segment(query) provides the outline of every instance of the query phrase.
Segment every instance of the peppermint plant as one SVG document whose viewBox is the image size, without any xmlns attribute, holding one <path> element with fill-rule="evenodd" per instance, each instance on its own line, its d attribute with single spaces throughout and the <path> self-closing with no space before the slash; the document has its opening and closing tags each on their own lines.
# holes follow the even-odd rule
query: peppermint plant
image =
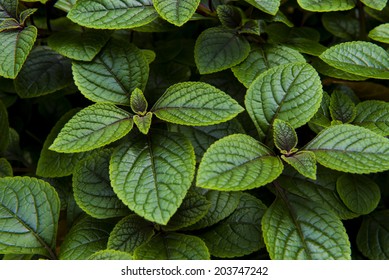
<svg viewBox="0 0 389 280">
<path fill-rule="evenodd" d="M 0 0 L 0 259 L 59 259 L 63 260 L 120 259 L 389 259 L 389 4 L 387 0 L 286 1 L 282 0 L 125 0 L 119 1 L 97 0 Z"/>
</svg>

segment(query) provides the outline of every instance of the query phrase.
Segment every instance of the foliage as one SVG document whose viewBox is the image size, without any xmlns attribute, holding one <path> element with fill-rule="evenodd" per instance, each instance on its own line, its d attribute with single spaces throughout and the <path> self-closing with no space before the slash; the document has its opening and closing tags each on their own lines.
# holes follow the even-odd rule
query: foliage
<svg viewBox="0 0 389 280">
<path fill-rule="evenodd" d="M 197 259 L 223 258 L 276 259 L 389 259 L 389 198 L 389 4 L 387 0 L 373 1 L 339 0 L 335 1 L 275 0 L 171 0 L 64 0 L 34 1 L 0 0 L 0 258 L 47 259 Z"/>
</svg>

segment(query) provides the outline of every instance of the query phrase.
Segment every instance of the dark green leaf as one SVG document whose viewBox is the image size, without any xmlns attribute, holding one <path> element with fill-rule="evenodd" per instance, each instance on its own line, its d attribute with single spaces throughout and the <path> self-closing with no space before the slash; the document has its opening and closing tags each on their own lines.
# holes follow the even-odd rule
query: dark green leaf
<svg viewBox="0 0 389 280">
<path fill-rule="evenodd" d="M 294 151 L 297 144 L 298 138 L 297 140 L 297 135 L 294 129 L 289 123 L 279 119 L 275 119 L 273 123 L 273 135 L 275 146 L 283 153 L 290 153 Z"/>
<path fill-rule="evenodd" d="M 259 9 L 263 11 L 272 15 L 275 15 L 277 12 L 281 2 L 281 0 L 245 0 L 246 2 Z"/>
<path fill-rule="evenodd" d="M 383 136 L 389 136 L 389 103 L 387 102 L 373 100 L 369 100 L 359 103 L 356 107 L 356 116 L 353 122 L 353 124 L 367 128 Z"/>
<path fill-rule="evenodd" d="M 0 178 L 5 177 L 12 177 L 13 175 L 13 170 L 11 164 L 4 158 L 0 158 Z"/>
<path fill-rule="evenodd" d="M 217 7 L 217 14 L 220 21 L 224 27 L 231 28 L 236 28 L 241 26 L 245 17 L 244 13 L 243 12 L 240 8 L 230 5 L 220 5 L 218 6 Z"/>
<path fill-rule="evenodd" d="M 330 103 L 330 107 L 329 108 L 332 119 L 335 120 L 339 121 L 343 123 L 349 123 L 353 121 L 356 115 L 356 110 L 355 105 L 351 99 L 345 94 L 343 92 L 335 90 L 331 95 Z"/>
<path fill-rule="evenodd" d="M 7 149 L 9 141 L 9 125 L 7 108 L 4 105 L 1 99 L 0 100 L 0 146 L 0 152 L 1 152 Z"/>
<path fill-rule="evenodd" d="M 131 94 L 130 101 L 130 105 L 133 112 L 140 115 L 144 115 L 146 113 L 148 105 L 147 101 L 143 94 L 143 93 L 140 89 L 136 88 Z"/>
<path fill-rule="evenodd" d="M 281 155 L 281 158 L 288 163 L 294 168 L 301 174 L 304 176 L 313 180 L 316 180 L 316 173 L 317 169 L 316 164 L 316 158 L 314 153 L 309 151 L 301 151 L 289 156 Z"/>
</svg>

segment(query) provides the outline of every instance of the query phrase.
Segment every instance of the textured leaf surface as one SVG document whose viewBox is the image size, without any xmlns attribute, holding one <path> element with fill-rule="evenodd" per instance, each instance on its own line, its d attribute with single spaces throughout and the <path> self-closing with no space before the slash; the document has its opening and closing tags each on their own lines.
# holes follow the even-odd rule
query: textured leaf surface
<svg viewBox="0 0 389 280">
<path fill-rule="evenodd" d="M 353 124 L 367 128 L 383 136 L 389 136 L 389 103 L 387 102 L 373 100 L 369 100 L 359 103 L 356 107 L 356 116 L 353 122 Z"/>
<path fill-rule="evenodd" d="M 48 94 L 64 88 L 72 83 L 71 65 L 71 61 L 52 50 L 50 48 L 41 46 L 42 47 L 37 47 L 32 50 L 25 62 L 15 81 L 15 87 L 16 91 L 21 98 L 31 98 Z"/>
<path fill-rule="evenodd" d="M 281 158 L 288 163 L 294 168 L 301 174 L 306 177 L 311 179 L 316 180 L 316 169 L 317 171 L 316 162 L 316 158 L 314 153 L 309 151 L 300 151 L 290 156 L 286 156 L 282 155 Z"/>
<path fill-rule="evenodd" d="M 288 64 L 275 67 L 261 74 L 250 86 L 247 92 L 245 103 L 246 108 L 257 128 L 261 138 L 268 136 L 270 128 L 276 118 L 288 122 L 292 127 L 296 128 L 301 126 L 308 122 L 318 109 L 322 98 L 322 88 L 320 79 L 313 67 L 305 63 L 297 63 L 293 64 Z"/>
<path fill-rule="evenodd" d="M 297 0 L 298 4 L 304 9 L 309 11 L 318 12 L 327 12 L 334 11 L 349 10 L 355 7 L 355 1 L 353 0 L 335 0 L 337 1 L 329 0 Z"/>
<path fill-rule="evenodd" d="M 384 79 L 389 79 L 389 54 L 382 48 L 372 43 L 360 41 L 356 41 L 354 42 L 348 42 L 336 45 L 330 48 L 321 54 L 320 57 L 323 61 L 332 66 L 341 70 L 354 74 L 371 78 Z"/>
<path fill-rule="evenodd" d="M 86 61 L 90 61 L 99 53 L 102 48 L 107 42 L 110 37 L 111 32 L 101 31 L 97 31 L 92 29 L 88 29 L 82 32 L 74 30 L 70 30 L 57 32 L 52 35 L 48 38 L 48 43 L 51 48 L 60 54 L 66 57 L 76 60 Z"/>
<path fill-rule="evenodd" d="M 373 181 L 367 177 L 362 175 L 345 174 L 337 180 L 337 191 L 340 197 L 346 206 L 351 210 L 356 213 L 364 215 L 368 214 L 374 210 L 377 206 L 379 202 L 381 197 L 380 190 L 379 186 Z"/>
<path fill-rule="evenodd" d="M 354 102 L 350 99 L 347 95 L 340 91 L 334 91 L 331 96 L 329 110 L 330 108 L 330 114 L 333 120 L 337 120 L 342 122 L 343 123 L 348 123 L 352 122 L 356 115 L 356 111 Z"/>
<path fill-rule="evenodd" d="M 166 225 L 169 220 L 181 204 L 193 180 L 195 168 L 195 157 L 193 148 L 188 140 L 179 134 L 171 133 L 167 134 L 152 131 L 152 137 L 139 137 L 128 142 L 118 147 L 114 152 L 111 159 L 110 172 L 111 183 L 115 192 L 122 201 L 132 210 L 142 217 L 160 224 Z"/>
<path fill-rule="evenodd" d="M 201 33 L 196 42 L 195 49 L 195 55 L 194 55 L 196 64 L 201 74 L 207 74 L 224 70 L 241 63 L 248 55 L 250 51 L 250 47 L 249 43 L 245 38 L 235 34 L 233 30 L 220 27 L 214 27 L 205 30 Z"/>
<path fill-rule="evenodd" d="M 375 260 L 387 260 L 389 257 L 389 210 L 383 210 L 364 217 L 362 224 L 357 236 L 357 245 L 360 251 L 366 256 L 370 259 Z"/>
<path fill-rule="evenodd" d="M 9 142 L 9 127 L 8 114 L 7 109 L 1 99 L 0 102 L 0 136 L 1 134 L 0 141 L 0 152 L 4 151 L 7 147 Z"/>
<path fill-rule="evenodd" d="M 216 12 L 220 22 L 221 22 L 224 27 L 231 28 L 238 28 L 242 26 L 243 18 L 245 18 L 245 16 L 243 12 L 240 8 L 230 5 L 218 5 L 217 8 Z M 242 27 L 241 31 L 244 29 Z"/>
<path fill-rule="evenodd" d="M 17 76 L 33 46 L 37 36 L 37 30 L 35 26 L 29 26 L 23 29 L 14 30 L 10 30 L 4 31 L 0 33 L 0 49 L 2 50 L 0 53 L 0 76 L 13 79 Z"/>
<path fill-rule="evenodd" d="M 231 119 L 244 110 L 237 102 L 224 92 L 208 84 L 200 82 L 182 82 L 174 85 L 168 88 L 162 97 L 156 102 L 151 111 L 159 118 L 166 121 L 178 124 L 196 126 L 203 126 L 215 124 L 227 121 Z"/>
<path fill-rule="evenodd" d="M 38 179 L 27 177 L 13 177 L 11 178 L 0 178 L 0 251 L 4 254 L 40 254 L 52 257 L 52 253 L 55 248 L 56 242 L 57 226 L 60 208 L 60 202 L 57 194 L 53 187 L 47 183 Z"/>
<path fill-rule="evenodd" d="M 318 162 L 327 167 L 344 172 L 357 173 L 361 174 L 375 172 L 384 171 L 389 169 L 389 140 L 376 134 L 365 128 L 346 124 L 333 126 L 324 130 L 320 133 L 306 146 L 306 150 L 310 150 L 314 152 Z"/>
<path fill-rule="evenodd" d="M 132 255 L 125 252 L 118 251 L 114 250 L 106 249 L 107 250 L 102 250 L 97 252 L 93 254 L 89 257 L 89 260 L 132 260 Z"/>
<path fill-rule="evenodd" d="M 134 255 L 134 259 L 147 260 L 208 260 L 210 257 L 208 250 L 204 242 L 199 238 L 195 236 L 186 235 L 178 233 L 168 233 L 166 234 L 160 234 L 154 237 L 148 242 L 141 246 L 136 249 Z"/>
<path fill-rule="evenodd" d="M 293 195 L 287 195 L 287 203 L 279 198 L 267 209 L 262 220 L 262 227 L 265 243 L 271 259 L 351 259 L 351 253 L 350 244 L 344 226 L 337 216 L 331 211 L 319 204 Z"/>
<path fill-rule="evenodd" d="M 134 214 L 132 214 L 124 218 L 116 224 L 109 237 L 108 242 L 108 248 L 125 252 L 133 254 L 135 249 L 144 243 L 150 240 L 150 239 L 154 234 L 154 228 L 153 224 Z"/>
<path fill-rule="evenodd" d="M 245 0 L 246 2 L 263 11 L 272 15 L 275 15 L 277 12 L 281 2 L 280 0 Z"/>
<path fill-rule="evenodd" d="M 352 40 L 358 37 L 360 31 L 360 27 L 357 18 L 347 15 L 342 14 L 344 13 L 333 12 L 335 13 L 324 13 L 322 17 L 322 22 L 324 26 L 329 32 L 338 37 L 348 40 Z"/>
<path fill-rule="evenodd" d="M 361 2 L 365 4 L 367 6 L 374 9 L 378 10 L 382 10 L 387 4 L 388 0 L 361 0 Z"/>
<path fill-rule="evenodd" d="M 126 135 L 132 128 L 133 124 L 131 116 L 129 113 L 119 108 L 114 105 L 98 103 L 85 108 L 79 112 L 66 123 L 49 149 L 59 152 L 65 152 L 69 153 L 76 152 L 81 152 L 98 148 L 115 141 Z"/>
<path fill-rule="evenodd" d="M 195 12 L 197 8 L 200 3 L 200 0 L 153 0 L 154 7 L 162 18 L 175 25 L 181 26 L 189 20 Z"/>
<path fill-rule="evenodd" d="M 91 255 L 101 250 L 106 249 L 108 238 L 114 224 L 108 220 L 98 220 L 93 218 L 89 216 L 85 216 L 78 220 L 71 228 L 61 246 L 59 258 L 62 260 L 84 260 L 88 259 Z"/>
<path fill-rule="evenodd" d="M 13 170 L 11 164 L 4 158 L 0 158 L 0 178 L 5 177 L 9 177 L 13 176 Z"/>
<path fill-rule="evenodd" d="M 329 65 L 323 61 L 319 59 L 314 59 L 312 63 L 312 66 L 321 74 L 331 77 L 344 80 L 358 81 L 362 81 L 368 79 L 367 77 L 361 76 L 354 74 L 349 73 L 345 71 L 335 68 Z"/>
<path fill-rule="evenodd" d="M 211 254 L 218 257 L 229 258 L 246 255 L 256 251 L 265 246 L 262 238 L 261 221 L 263 215 L 267 207 L 258 199 L 248 194 L 243 194 L 236 210 L 227 218 L 200 236 L 205 242 Z"/>
<path fill-rule="evenodd" d="M 3 20 L 9 18 L 16 18 L 17 16 L 17 14 L 18 2 L 13 0 L 2 0 L 0 4 L 0 20 Z"/>
<path fill-rule="evenodd" d="M 141 26 L 151 22 L 158 17 L 158 14 L 154 8 L 152 0 L 122 0 L 118 1 L 102 0 L 78 0 L 68 13 L 68 18 L 77 23 L 83 26 L 99 29 L 126 29 Z"/>
<path fill-rule="evenodd" d="M 296 146 L 298 141 L 296 132 L 290 124 L 284 121 L 277 119 L 276 119 L 273 124 L 273 133 L 274 143 L 279 150 L 283 153 L 288 153 L 294 150 Z"/>
<path fill-rule="evenodd" d="M 119 199 L 114 192 L 111 185 L 109 175 L 109 163 L 112 151 L 107 149 L 95 153 L 77 164 L 73 176 L 73 190 L 75 199 L 80 208 L 93 217 L 100 219 L 125 216 L 129 213 L 129 209 Z"/>
<path fill-rule="evenodd" d="M 368 36 L 372 39 L 376 41 L 384 43 L 389 44 L 389 23 L 385 23 L 387 24 L 382 24 L 376 27 L 369 32 Z"/>
<path fill-rule="evenodd" d="M 138 114 L 143 115 L 146 113 L 148 107 L 148 103 L 143 93 L 140 89 L 136 88 L 131 94 L 130 101 L 130 106 L 134 113 Z"/>
<path fill-rule="evenodd" d="M 153 113 L 149 112 L 143 116 L 135 115 L 133 116 L 133 120 L 135 124 L 141 133 L 146 134 L 148 134 L 149 130 L 151 126 L 152 120 L 152 114 Z"/>
<path fill-rule="evenodd" d="M 87 98 L 95 102 L 99 102 L 130 105 L 130 94 L 135 88 L 144 89 L 147 82 L 149 70 L 148 63 L 140 50 L 132 44 L 117 40 L 111 40 L 101 52 L 90 62 L 74 61 L 72 68 L 75 82 L 83 95 Z"/>
<path fill-rule="evenodd" d="M 197 176 L 197 186 L 204 188 L 225 191 L 232 191 L 245 190 L 259 187 L 271 182 L 277 178 L 282 171 L 283 167 L 282 163 L 279 158 L 273 156 L 271 151 L 256 140 L 248 135 L 240 134 L 235 134 L 223 138 L 212 144 L 203 157 L 200 163 Z"/>
</svg>

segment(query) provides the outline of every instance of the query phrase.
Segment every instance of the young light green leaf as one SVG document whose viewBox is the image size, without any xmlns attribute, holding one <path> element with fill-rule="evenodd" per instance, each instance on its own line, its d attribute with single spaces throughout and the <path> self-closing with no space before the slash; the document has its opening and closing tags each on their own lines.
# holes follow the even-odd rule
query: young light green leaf
<svg viewBox="0 0 389 280">
<path fill-rule="evenodd" d="M 261 47 L 253 49 L 251 51 L 247 58 L 241 63 L 231 68 L 235 76 L 244 86 L 248 88 L 253 81 L 262 73 L 270 68 L 284 64 L 302 62 L 306 61 L 304 57 L 297 51 L 288 47 L 280 45 L 265 45 Z"/>
<path fill-rule="evenodd" d="M 150 112 L 147 112 L 146 115 L 142 116 L 136 115 L 133 116 L 133 120 L 135 124 L 141 133 L 147 135 L 151 126 L 152 119 L 152 115 L 154 115 Z"/>
<path fill-rule="evenodd" d="M 359 231 L 356 239 L 358 248 L 365 256 L 372 260 L 387 260 L 389 257 L 389 241 L 388 237 L 389 231 L 389 210 L 384 210 L 377 212 L 373 213 L 364 217 L 361 227 Z"/>
<path fill-rule="evenodd" d="M 8 114 L 7 109 L 1 100 L 0 98 L 0 135 L 1 133 L 0 142 L 0 152 L 1 152 L 7 149 L 9 141 L 9 127 Z"/>
<path fill-rule="evenodd" d="M 227 121 L 233 118 L 244 110 L 237 102 L 224 92 L 208 84 L 200 82 L 184 82 L 170 86 L 154 105 L 151 111 L 160 119 L 177 124 L 195 126 L 205 126 L 219 123 Z"/>
<path fill-rule="evenodd" d="M 389 169 L 389 140 L 365 128 L 347 124 L 333 126 L 326 129 L 319 133 L 312 141 L 308 143 L 305 149 L 314 152 L 319 163 L 329 168 L 341 171 L 360 174 L 384 171 Z"/>
<path fill-rule="evenodd" d="M 21 98 L 31 98 L 48 94 L 59 90 L 68 86 L 73 82 L 71 70 L 71 61 L 52 50 L 48 47 L 40 46 L 35 48 L 31 51 L 18 75 L 15 80 L 15 87 L 16 91 Z"/>
<path fill-rule="evenodd" d="M 95 253 L 91 255 L 88 259 L 91 260 L 132 260 L 132 255 L 128 253 L 120 251 L 107 249 L 106 250 L 102 250 Z"/>
<path fill-rule="evenodd" d="M 300 151 L 290 156 L 281 155 L 281 158 L 288 163 L 294 168 L 301 174 L 304 176 L 313 180 L 316 180 L 316 173 L 317 169 L 316 164 L 316 158 L 314 153 L 309 151 Z"/>
<path fill-rule="evenodd" d="M 244 1 L 259 9 L 269 14 L 274 15 L 276 14 L 279 8 L 281 1 L 281 0 L 246 0 Z"/>
<path fill-rule="evenodd" d="M 140 136 L 130 141 L 119 146 L 114 152 L 111 159 L 110 170 L 110 176 L 112 185 L 115 192 L 122 201 L 134 212 L 148 220 L 153 221 L 159 224 L 166 225 L 169 220 L 181 204 L 193 180 L 195 168 L 195 157 L 193 148 L 189 141 L 181 135 L 173 133 L 168 134 L 160 132 L 152 131 L 152 137 Z"/>
<path fill-rule="evenodd" d="M 322 87 L 320 79 L 313 67 L 305 63 L 294 63 L 274 67 L 261 74 L 250 86 L 248 89 L 245 101 L 246 108 L 249 114 L 256 126 L 261 139 L 268 137 L 275 119 L 279 119 L 288 122 L 293 128 L 297 128 L 308 122 L 313 116 L 319 108 L 322 97 Z"/>
<path fill-rule="evenodd" d="M 135 249 L 144 243 L 150 240 L 154 233 L 154 226 L 153 224 L 134 214 L 132 214 L 124 218 L 116 224 L 114 228 L 110 234 L 107 245 L 108 249 L 112 249 L 121 251 L 133 254 Z"/>
<path fill-rule="evenodd" d="M 328 64 L 343 71 L 362 76 L 379 79 L 389 79 L 389 53 L 379 46 L 369 42 L 359 41 L 352 41 L 354 42 L 349 42 L 338 44 L 324 51 L 320 56 L 321 59 Z"/>
<path fill-rule="evenodd" d="M 36 178 L 24 177 L 10 177 L 8 178 L 0 178 L 0 251 L 4 254 L 39 254 L 53 258 L 55 258 L 56 237 L 60 207 L 60 203 L 58 195 L 52 186 L 45 182 Z"/>
<path fill-rule="evenodd" d="M 110 38 L 111 32 L 104 31 L 91 29 L 87 29 L 83 31 L 73 30 L 69 30 L 57 32 L 52 34 L 48 39 L 48 45 L 54 50 L 60 54 L 66 57 L 76 60 L 87 61 L 91 61 L 100 51 Z"/>
<path fill-rule="evenodd" d="M 221 27 L 214 27 L 207 29 L 201 33 L 196 42 L 194 55 L 196 64 L 201 74 L 207 74 L 221 71 L 232 67 L 242 62 L 248 55 L 250 51 L 250 43 L 243 37 L 238 35 L 234 30 Z"/>
<path fill-rule="evenodd" d="M 60 251 L 59 259 L 64 260 L 85 260 L 98 251 L 106 249 L 106 247 L 109 235 L 114 225 L 113 221 L 107 220 L 98 220 L 88 216 L 84 216 L 74 224 L 66 236 L 61 246 Z"/>
<path fill-rule="evenodd" d="M 80 25 L 91 28 L 100 29 L 128 29 L 144 25 L 151 22 L 158 17 L 158 14 L 154 8 L 152 0 L 122 0 L 113 2 L 109 0 L 78 0 L 68 13 L 68 18 Z"/>
<path fill-rule="evenodd" d="M 356 213 L 364 215 L 368 214 L 374 210 L 377 206 L 381 198 L 380 189 L 378 185 L 372 180 L 367 177 L 362 175 L 349 174 L 345 174 L 337 179 L 337 191 L 340 197 L 346 206 L 352 211 Z"/>
<path fill-rule="evenodd" d="M 388 102 L 372 100 L 368 100 L 358 104 L 356 107 L 356 116 L 353 122 L 353 124 L 367 128 L 383 136 L 389 136 L 389 104 Z"/>
<path fill-rule="evenodd" d="M 11 165 L 7 160 L 6 158 L 0 158 L 0 178 L 5 177 L 12 177 L 13 175 L 13 170 Z"/>
<path fill-rule="evenodd" d="M 351 254 L 350 243 L 345 229 L 339 218 L 331 211 L 319 204 L 312 201 L 288 194 L 285 198 L 287 202 L 278 197 L 265 213 L 262 219 L 262 229 L 265 243 L 271 259 L 326 259 L 351 259 Z"/>
<path fill-rule="evenodd" d="M 389 44 L 389 23 L 385 23 L 387 24 L 382 24 L 376 27 L 369 32 L 368 36 L 372 39 L 376 41 L 384 43 Z"/>
<path fill-rule="evenodd" d="M 235 134 L 222 138 L 211 145 L 204 155 L 200 163 L 198 171 L 196 185 L 203 188 L 224 191 L 233 191 L 253 189 L 264 185 L 273 181 L 281 174 L 283 167 L 281 160 L 277 157 L 273 156 L 271 151 L 262 144 L 250 136 L 243 134 Z"/>
<path fill-rule="evenodd" d="M 366 6 L 371 8 L 373 9 L 380 10 L 384 9 L 387 4 L 388 0 L 362 0 L 360 1 L 366 5 Z"/>
<path fill-rule="evenodd" d="M 229 217 L 199 236 L 204 240 L 211 254 L 216 257 L 229 258 L 247 255 L 260 249 L 265 246 L 262 236 L 261 223 L 262 216 L 267 208 L 260 200 L 251 195 L 244 193 L 236 210 Z"/>
<path fill-rule="evenodd" d="M 353 121 L 356 115 L 356 110 L 354 102 L 345 94 L 341 91 L 335 90 L 331 95 L 330 104 L 329 111 L 330 109 L 330 114 L 333 120 L 335 120 L 339 121 L 343 123 L 349 123 Z"/>
<path fill-rule="evenodd" d="M 203 241 L 199 237 L 177 233 L 163 233 L 165 234 L 160 234 L 154 237 L 148 242 L 138 247 L 134 253 L 134 259 L 143 260 L 206 260 L 210 259 L 208 249 Z"/>
<path fill-rule="evenodd" d="M 128 207 L 121 202 L 112 189 L 109 176 L 109 163 L 112 152 L 112 150 L 106 149 L 97 152 L 79 162 L 74 169 L 73 180 L 73 187 L 74 197 L 77 203 L 86 213 L 95 218 L 102 219 L 116 217 L 121 217 L 127 215 L 129 211 Z"/>
<path fill-rule="evenodd" d="M 297 1 L 301 8 L 302 8 L 309 11 L 316 12 L 323 12 L 338 11 L 349 10 L 355 7 L 355 1 L 353 0 L 335 0 L 337 1 L 329 0 L 297 0 Z"/>
<path fill-rule="evenodd" d="M 130 101 L 130 105 L 133 112 L 140 115 L 144 115 L 146 113 L 148 105 L 146 98 L 145 98 L 143 93 L 140 89 L 136 88 L 131 94 Z"/>
<path fill-rule="evenodd" d="M 295 148 L 298 142 L 297 135 L 294 129 L 289 123 L 279 119 L 275 119 L 273 123 L 273 133 L 274 143 L 277 148 L 284 154 L 292 153 L 296 150 Z"/>
<path fill-rule="evenodd" d="M 72 69 L 75 82 L 82 94 L 87 98 L 95 102 L 99 102 L 129 105 L 131 92 L 136 88 L 143 90 L 146 85 L 148 77 L 149 69 L 148 63 L 140 50 L 134 45 L 124 41 L 118 40 L 111 40 L 91 62 L 73 61 L 73 65 Z"/>
<path fill-rule="evenodd" d="M 0 34 L 0 49 L 2 50 L 0 53 L 0 76 L 13 79 L 17 76 L 33 46 L 37 36 L 37 28 L 34 26 L 29 26 L 22 29 L 2 31 Z"/>
<path fill-rule="evenodd" d="M 229 28 L 236 28 L 241 27 L 242 24 L 245 17 L 244 13 L 240 8 L 230 5 L 218 5 L 217 8 L 217 14 L 220 21 L 224 27 Z"/>
<path fill-rule="evenodd" d="M 349 15 L 345 15 L 339 12 L 334 12 L 332 13 L 324 13 L 322 17 L 322 22 L 327 31 L 340 38 L 348 40 L 354 40 L 358 36 L 360 31 L 360 27 L 358 19 Z"/>
<path fill-rule="evenodd" d="M 189 20 L 195 12 L 200 3 L 200 0 L 153 0 L 154 7 L 162 18 L 173 24 L 177 26 L 181 26 Z"/>
<path fill-rule="evenodd" d="M 97 103 L 83 109 L 74 116 L 66 123 L 49 149 L 58 152 L 68 153 L 83 152 L 101 147 L 113 142 L 125 136 L 133 127 L 133 122 L 130 113 L 110 104 L 101 104 Z"/>
</svg>

